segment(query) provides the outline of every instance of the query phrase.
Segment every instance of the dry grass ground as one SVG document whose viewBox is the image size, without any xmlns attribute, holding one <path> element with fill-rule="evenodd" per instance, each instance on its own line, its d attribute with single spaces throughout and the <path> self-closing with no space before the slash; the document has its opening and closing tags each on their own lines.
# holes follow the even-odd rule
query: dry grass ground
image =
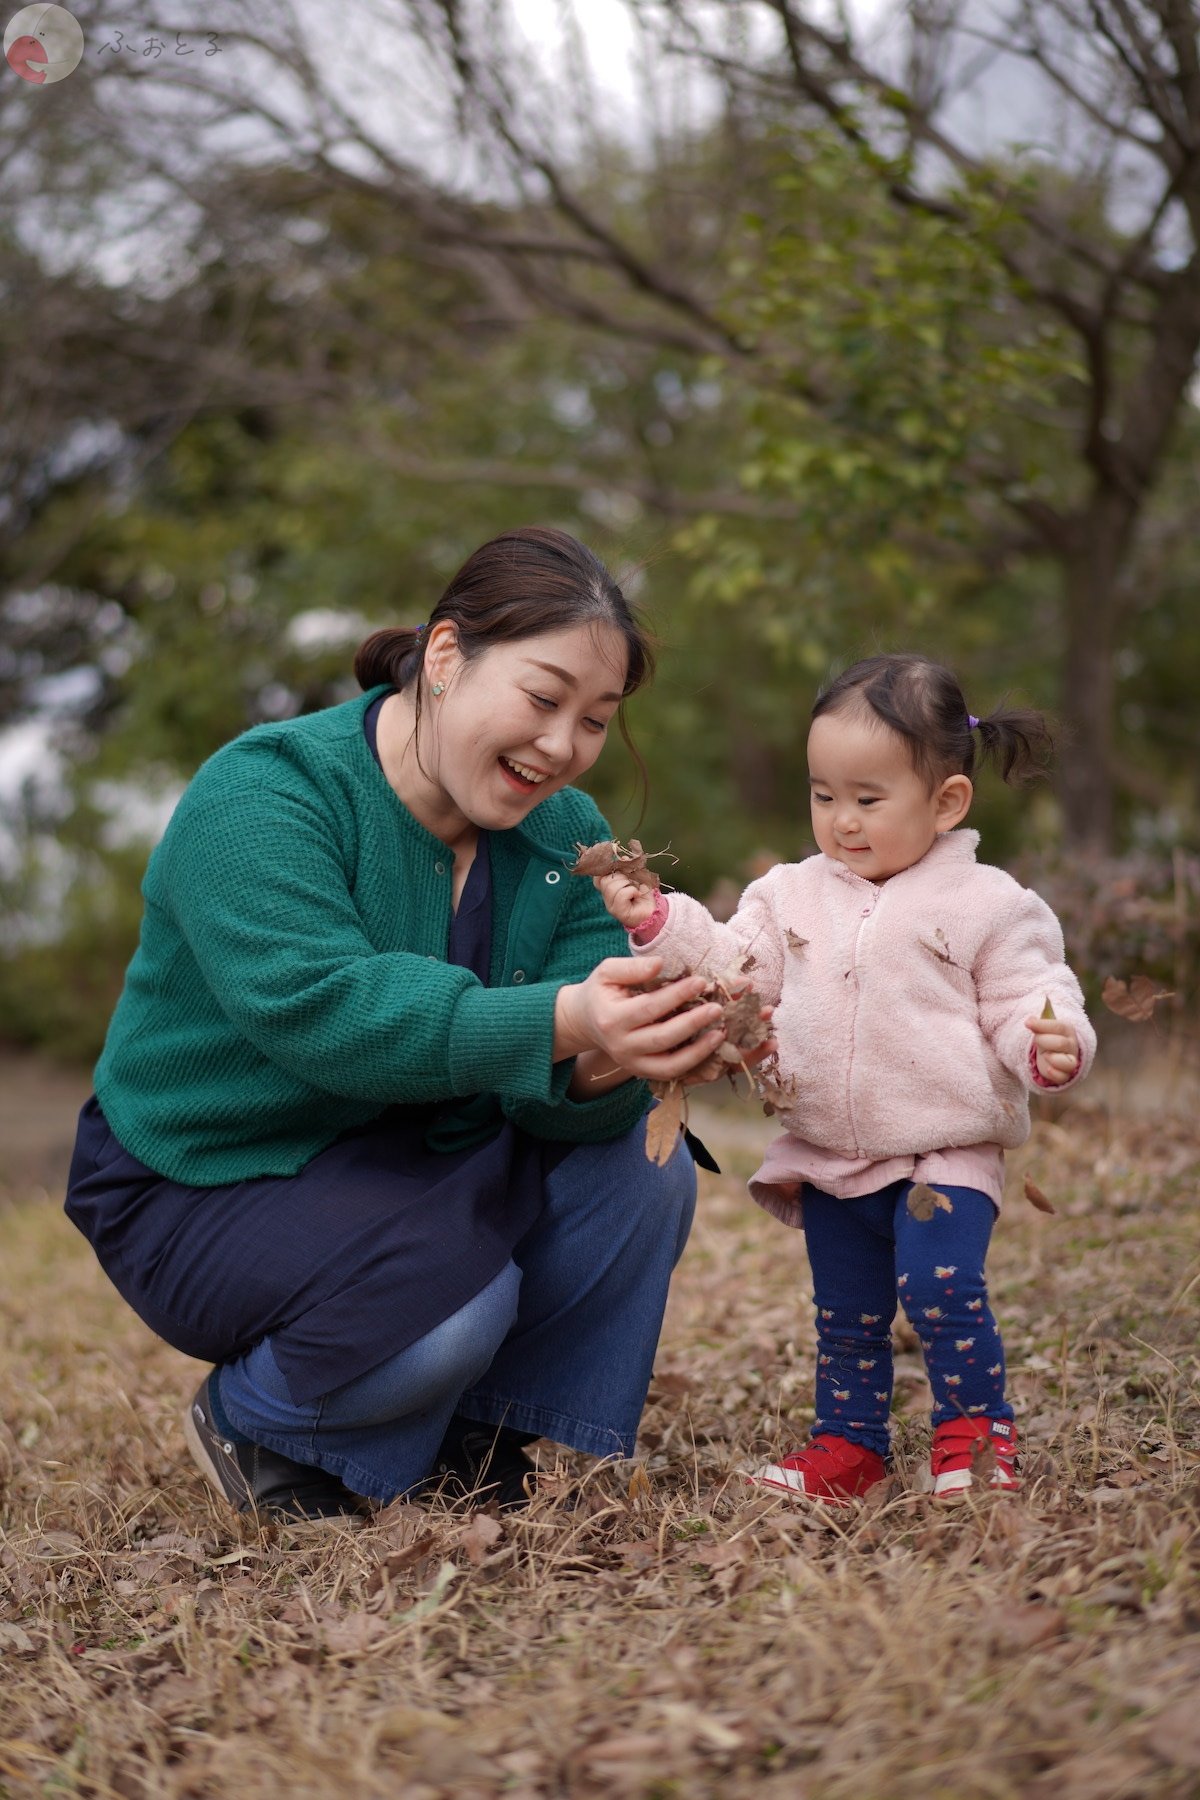
<svg viewBox="0 0 1200 1800">
<path fill-rule="evenodd" d="M 1093 1100 L 1038 1125 L 996 1240 L 991 1275 L 1027 1451 L 1025 1493 L 946 1509 L 918 1490 L 927 1444 L 925 1380 L 902 1329 L 895 1476 L 873 1505 L 827 1518 L 754 1493 L 738 1477 L 743 1464 L 802 1433 L 813 1380 L 810 1305 L 803 1245 L 742 1198 L 755 1132 L 748 1114 L 723 1112 L 711 1126 L 733 1173 L 706 1184 L 697 1229 L 677 1278 L 645 1425 L 643 1465 L 590 1471 L 574 1511 L 553 1490 L 525 1516 L 496 1520 L 398 1504 L 356 1535 L 333 1527 L 262 1528 L 219 1509 L 186 1460 L 178 1412 L 199 1371 L 154 1340 L 128 1315 L 47 1197 L 16 1196 L 0 1212 L 0 1795 L 272 1798 L 346 1795 L 355 1800 L 624 1795 L 660 1800 L 706 1795 L 788 1800 L 1183 1800 L 1200 1794 L 1200 1360 L 1200 1136 L 1193 1116 L 1126 1116 Z M 1026 1168 L 1058 1206 L 1055 1218 L 1040 1217 L 1019 1196 Z"/>
</svg>

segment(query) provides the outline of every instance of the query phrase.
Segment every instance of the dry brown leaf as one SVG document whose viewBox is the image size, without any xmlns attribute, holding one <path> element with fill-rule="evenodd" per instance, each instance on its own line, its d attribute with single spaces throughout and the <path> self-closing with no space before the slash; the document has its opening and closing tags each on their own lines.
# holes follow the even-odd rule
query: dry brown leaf
<svg viewBox="0 0 1200 1800">
<path fill-rule="evenodd" d="M 631 839 L 628 847 L 615 840 L 608 840 L 589 846 L 576 844 L 576 861 L 570 870 L 570 874 L 595 878 L 620 873 L 634 886 L 658 892 L 661 885 L 658 875 L 648 867 L 648 854 L 637 839 Z M 668 856 L 668 851 L 649 853 L 658 856 Z"/>
<path fill-rule="evenodd" d="M 1151 1722 L 1147 1738 L 1147 1747 L 1168 1764 L 1189 1769 L 1200 1769 L 1200 1713 L 1194 1700 L 1189 1698 L 1176 1702 Z"/>
<path fill-rule="evenodd" d="M 1132 1022 L 1146 1022 L 1152 1019 L 1156 1003 L 1174 997 L 1174 991 L 1161 988 L 1150 978 L 1144 975 L 1137 975 L 1129 982 L 1110 976 L 1104 982 L 1101 996 L 1105 1006 L 1118 1015 Z"/>
<path fill-rule="evenodd" d="M 1027 1174 L 1024 1180 L 1023 1189 L 1025 1197 L 1036 1209 L 1045 1214 L 1053 1215 L 1056 1211 L 1055 1207 L 1038 1185 Z"/>
<path fill-rule="evenodd" d="M 373 1642 L 385 1635 L 389 1628 L 387 1623 L 376 1615 L 360 1610 L 323 1623 L 323 1639 L 326 1652 L 333 1657 L 357 1657 L 367 1651 Z"/>
<path fill-rule="evenodd" d="M 664 1084 L 652 1083 L 652 1090 L 660 1095 L 659 1103 L 646 1117 L 645 1151 L 647 1158 L 660 1167 L 666 1164 L 674 1150 L 683 1127 L 685 1115 L 685 1099 L 682 1084 L 675 1082 Z"/>
<path fill-rule="evenodd" d="M 1054 1638 L 1061 1638 L 1067 1627 L 1067 1621 L 1057 1606 L 1046 1606 L 1042 1600 L 1031 1600 L 1027 1606 L 999 1605 L 991 1617 L 991 1639 L 1007 1651 L 1031 1651 L 1036 1643 L 1049 1643 Z"/>
<path fill-rule="evenodd" d="M 1040 1016 L 1041 1020 L 1048 1020 L 1052 1021 L 1056 1019 L 1056 1015 L 1053 1009 L 1049 996 L 1046 996 L 1044 1006 Z"/>
<path fill-rule="evenodd" d="M 480 1567 L 503 1535 L 503 1529 L 498 1519 L 482 1511 L 475 1514 L 462 1537 L 461 1544 L 473 1566 Z"/>
<path fill-rule="evenodd" d="M 952 1203 L 947 1195 L 923 1183 L 918 1183 L 912 1187 L 907 1198 L 907 1209 L 912 1216 L 922 1223 L 932 1219 L 936 1210 L 941 1210 L 949 1213 L 953 1211 Z"/>
<path fill-rule="evenodd" d="M 643 1466 L 639 1465 L 633 1471 L 628 1486 L 628 1498 L 632 1501 L 649 1500 L 651 1496 L 651 1483 Z"/>
<path fill-rule="evenodd" d="M 788 948 L 795 953 L 799 954 L 807 947 L 809 940 L 798 935 L 791 927 L 786 927 L 785 932 L 785 940 Z"/>
</svg>

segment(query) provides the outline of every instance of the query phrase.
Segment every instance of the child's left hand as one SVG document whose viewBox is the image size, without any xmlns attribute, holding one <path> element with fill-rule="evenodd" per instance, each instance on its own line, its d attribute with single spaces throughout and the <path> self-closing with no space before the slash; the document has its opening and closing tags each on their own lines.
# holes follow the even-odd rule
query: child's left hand
<svg viewBox="0 0 1200 1800">
<path fill-rule="evenodd" d="M 1056 1019 L 1030 1017 L 1025 1020 L 1025 1024 L 1034 1036 L 1036 1067 L 1041 1080 L 1051 1086 L 1063 1085 L 1077 1072 L 1080 1060 L 1080 1049 L 1078 1036 L 1073 1026 Z"/>
</svg>

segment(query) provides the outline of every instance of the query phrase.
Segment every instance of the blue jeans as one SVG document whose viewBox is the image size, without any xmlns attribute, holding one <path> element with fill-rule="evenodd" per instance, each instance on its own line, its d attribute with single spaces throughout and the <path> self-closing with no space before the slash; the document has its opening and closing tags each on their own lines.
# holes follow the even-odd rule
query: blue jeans
<svg viewBox="0 0 1200 1800">
<path fill-rule="evenodd" d="M 270 1336 L 218 1372 L 220 1402 L 233 1425 L 255 1443 L 341 1477 L 352 1490 L 382 1504 L 418 1485 L 429 1473 L 451 1415 L 514 1428 L 597 1456 L 632 1455 L 652 1368 L 672 1269 L 684 1249 L 694 1210 L 696 1183 L 693 1159 L 682 1145 L 662 1169 L 647 1161 L 642 1124 L 620 1140 L 575 1148 L 548 1176 L 544 1209 L 503 1270 L 481 1293 L 431 1332 L 356 1380 L 303 1405 L 294 1403 L 272 1355 Z"/>
<path fill-rule="evenodd" d="M 941 1187 L 953 1210 L 936 1209 L 928 1221 L 913 1217 L 906 1204 L 913 1183 L 900 1180 L 870 1195 L 840 1200 L 806 1184 L 803 1191 L 803 1224 L 813 1280 L 818 1354 L 813 1435 L 837 1434 L 887 1456 L 893 1376 L 891 1325 L 900 1300 L 921 1342 L 934 1399 L 932 1418 L 935 1426 L 964 1415 L 1011 1419 L 1014 1411 L 1005 1399 L 1005 1358 L 999 1331 L 988 1304 L 984 1264 L 996 1213 L 992 1201 L 979 1191 L 959 1186 Z"/>
</svg>

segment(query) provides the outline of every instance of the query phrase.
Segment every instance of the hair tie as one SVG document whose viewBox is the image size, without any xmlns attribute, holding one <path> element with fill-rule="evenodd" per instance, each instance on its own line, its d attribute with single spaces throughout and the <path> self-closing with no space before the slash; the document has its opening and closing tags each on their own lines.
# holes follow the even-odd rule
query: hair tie
<svg viewBox="0 0 1200 1800">
<path fill-rule="evenodd" d="M 420 639 L 425 630 L 425 624 L 421 623 L 415 629 L 415 635 L 417 639 Z"/>
<path fill-rule="evenodd" d="M 979 726 L 980 721 L 976 716 L 968 714 L 967 721 L 969 730 L 974 730 Z"/>
</svg>

